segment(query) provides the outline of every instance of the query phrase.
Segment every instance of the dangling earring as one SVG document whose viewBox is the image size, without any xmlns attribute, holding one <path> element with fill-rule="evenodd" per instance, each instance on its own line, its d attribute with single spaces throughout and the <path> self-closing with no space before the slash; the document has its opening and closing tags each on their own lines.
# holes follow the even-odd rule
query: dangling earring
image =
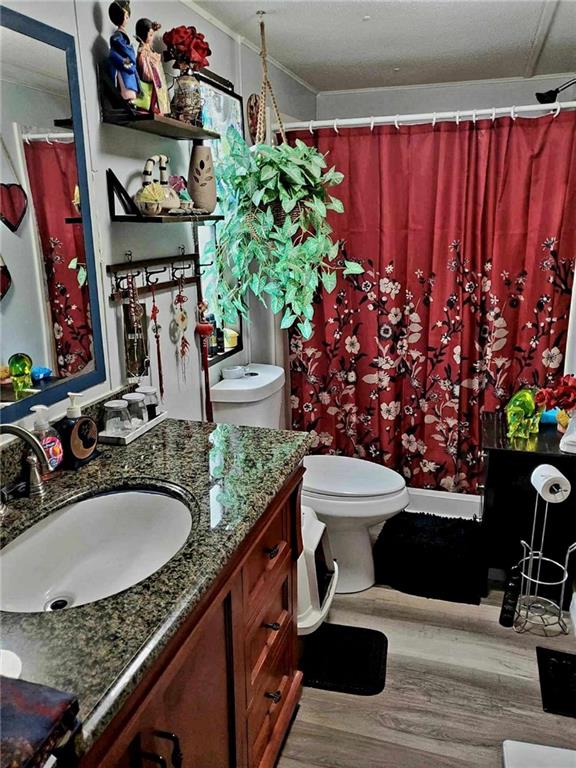
<svg viewBox="0 0 576 768">
<path fill-rule="evenodd" d="M 150 287 L 152 299 L 152 304 L 150 317 L 152 328 L 156 343 L 157 361 L 158 383 L 159 391 L 161 400 L 163 400 L 164 394 L 164 389 L 163 372 L 161 352 L 160 341 L 160 327 L 158 324 L 157 320 L 159 313 L 159 307 L 157 307 L 154 283 L 150 283 Z"/>
</svg>

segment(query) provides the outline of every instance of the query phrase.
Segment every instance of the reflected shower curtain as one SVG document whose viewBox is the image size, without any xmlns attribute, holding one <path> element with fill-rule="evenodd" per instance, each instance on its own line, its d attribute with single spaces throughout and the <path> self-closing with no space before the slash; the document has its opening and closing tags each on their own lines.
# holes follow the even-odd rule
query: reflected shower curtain
<svg viewBox="0 0 576 768">
<path fill-rule="evenodd" d="M 65 218 L 76 216 L 72 203 L 77 182 L 77 171 L 75 147 L 74 143 L 50 142 L 43 140 L 24 143 L 27 169 L 46 273 L 58 369 L 57 374 L 66 377 L 85 369 L 93 358 L 88 286 L 86 280 L 85 255 L 82 225 L 65 223 Z"/>
<path fill-rule="evenodd" d="M 381 462 L 403 473 L 409 485 L 474 493 L 480 476 L 479 449 L 482 411 L 500 409 L 520 386 L 550 384 L 562 371 L 576 250 L 576 112 L 567 112 L 556 117 L 483 120 L 473 123 L 346 129 L 291 133 L 290 139 L 313 143 L 346 178 L 335 192 L 345 205 L 344 215 L 330 214 L 330 220 L 348 258 L 363 263 L 363 275 L 340 278 L 334 294 L 319 293 L 315 309 L 313 338 L 305 342 L 296 332 L 291 335 L 291 358 L 293 427 L 311 432 L 317 452 L 343 454 Z"/>
</svg>

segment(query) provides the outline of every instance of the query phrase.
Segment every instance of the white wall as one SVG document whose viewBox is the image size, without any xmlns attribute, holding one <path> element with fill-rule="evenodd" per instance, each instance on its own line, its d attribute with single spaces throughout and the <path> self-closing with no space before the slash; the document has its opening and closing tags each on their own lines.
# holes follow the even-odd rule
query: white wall
<svg viewBox="0 0 576 768">
<path fill-rule="evenodd" d="M 185 142 L 177 142 L 118 127 L 101 124 L 96 79 L 96 63 L 106 57 L 109 36 L 114 30 L 107 13 L 109 3 L 89 0 L 52 0 L 47 4 L 31 0 L 6 0 L 5 5 L 75 36 L 80 74 L 95 251 L 100 277 L 100 300 L 107 359 L 107 382 L 86 392 L 86 400 L 99 396 L 124 383 L 119 310 L 107 300 L 111 285 L 105 271 L 106 264 L 123 261 L 125 250 L 132 250 L 134 259 L 177 254 L 180 243 L 190 248 L 192 241 L 190 225 L 176 223 L 167 225 L 111 223 L 108 214 L 105 173 L 111 167 L 132 194 L 138 188 L 141 169 L 148 155 L 164 152 L 169 155 L 171 169 L 186 176 L 190 149 Z M 238 39 L 210 23 L 187 5 L 176 0 L 165 0 L 161 3 L 139 0 L 130 23 L 131 30 L 139 17 L 158 19 L 165 30 L 181 24 L 195 25 L 205 33 L 212 49 L 211 69 L 236 84 L 236 89 L 246 96 L 259 89 L 258 56 L 254 51 L 244 48 Z M 184 376 L 177 362 L 174 346 L 169 339 L 169 321 L 172 298 L 168 292 L 159 296 L 164 375 L 167 393 L 165 403 L 172 416 L 196 419 L 201 418 L 199 356 L 193 333 L 195 298 L 189 288 L 187 306 L 190 318 L 188 337 L 192 345 L 189 364 Z M 315 118 L 315 95 L 273 67 L 271 73 L 282 108 L 301 119 Z M 150 337 L 153 382 L 156 369 L 153 338 Z M 63 403 L 51 408 L 53 416 L 62 412 Z M 256 327 L 252 335 L 258 340 L 261 331 Z M 237 361 L 247 362 L 247 351 Z M 226 363 L 235 364 L 235 357 Z"/>
<path fill-rule="evenodd" d="M 446 83 L 348 91 L 330 91 L 320 92 L 317 97 L 317 119 L 345 118 L 386 115 L 422 113 L 457 110 L 536 104 L 535 93 L 552 89 L 571 79 L 574 74 L 559 74 L 527 79 L 518 78 Z M 560 93 L 559 101 L 576 100 L 576 85 Z"/>
</svg>

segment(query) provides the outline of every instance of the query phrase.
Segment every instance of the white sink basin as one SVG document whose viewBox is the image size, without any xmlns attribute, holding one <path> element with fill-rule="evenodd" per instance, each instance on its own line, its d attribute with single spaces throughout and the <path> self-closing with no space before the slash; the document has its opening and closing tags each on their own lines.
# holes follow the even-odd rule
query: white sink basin
<svg viewBox="0 0 576 768">
<path fill-rule="evenodd" d="M 55 512 L 33 526 L 0 551 L 0 606 L 2 610 L 12 612 L 43 612 L 86 604 L 111 596 L 136 584 L 154 573 L 172 558 L 186 541 L 192 526 L 192 517 L 189 509 L 182 501 L 160 492 L 126 490 L 97 496 L 71 504 Z"/>
</svg>

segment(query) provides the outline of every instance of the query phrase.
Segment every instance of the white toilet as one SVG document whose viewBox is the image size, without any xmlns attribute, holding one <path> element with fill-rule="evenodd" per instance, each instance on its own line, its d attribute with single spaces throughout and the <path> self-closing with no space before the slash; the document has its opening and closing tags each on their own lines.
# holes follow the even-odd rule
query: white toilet
<svg viewBox="0 0 576 768">
<path fill-rule="evenodd" d="M 235 379 L 223 379 L 210 388 L 215 422 L 247 426 L 259 426 L 275 428 L 281 428 L 283 392 L 285 377 L 284 369 L 278 366 L 262 364 L 249 364 L 243 377 Z"/>
<path fill-rule="evenodd" d="M 218 423 L 277 428 L 281 427 L 283 391 L 285 379 L 284 370 L 278 366 L 258 364 L 251 364 L 247 369 L 247 375 L 237 379 L 224 379 L 210 388 L 215 420 Z M 302 506 L 302 535 L 303 549 L 298 561 L 298 635 L 305 635 L 315 631 L 326 618 L 335 593 L 338 579 L 338 567 L 333 558 L 325 524 L 318 519 L 313 509 Z"/>
<path fill-rule="evenodd" d="M 333 554 L 338 564 L 339 572 L 337 593 L 347 593 L 361 591 L 373 586 L 375 582 L 374 566 L 369 528 L 384 522 L 407 507 L 409 498 L 404 479 L 400 474 L 384 466 L 359 459 L 332 455 L 315 455 L 304 458 L 306 471 L 303 482 L 302 504 L 311 507 L 316 513 L 318 519 L 326 524 Z"/>
</svg>

